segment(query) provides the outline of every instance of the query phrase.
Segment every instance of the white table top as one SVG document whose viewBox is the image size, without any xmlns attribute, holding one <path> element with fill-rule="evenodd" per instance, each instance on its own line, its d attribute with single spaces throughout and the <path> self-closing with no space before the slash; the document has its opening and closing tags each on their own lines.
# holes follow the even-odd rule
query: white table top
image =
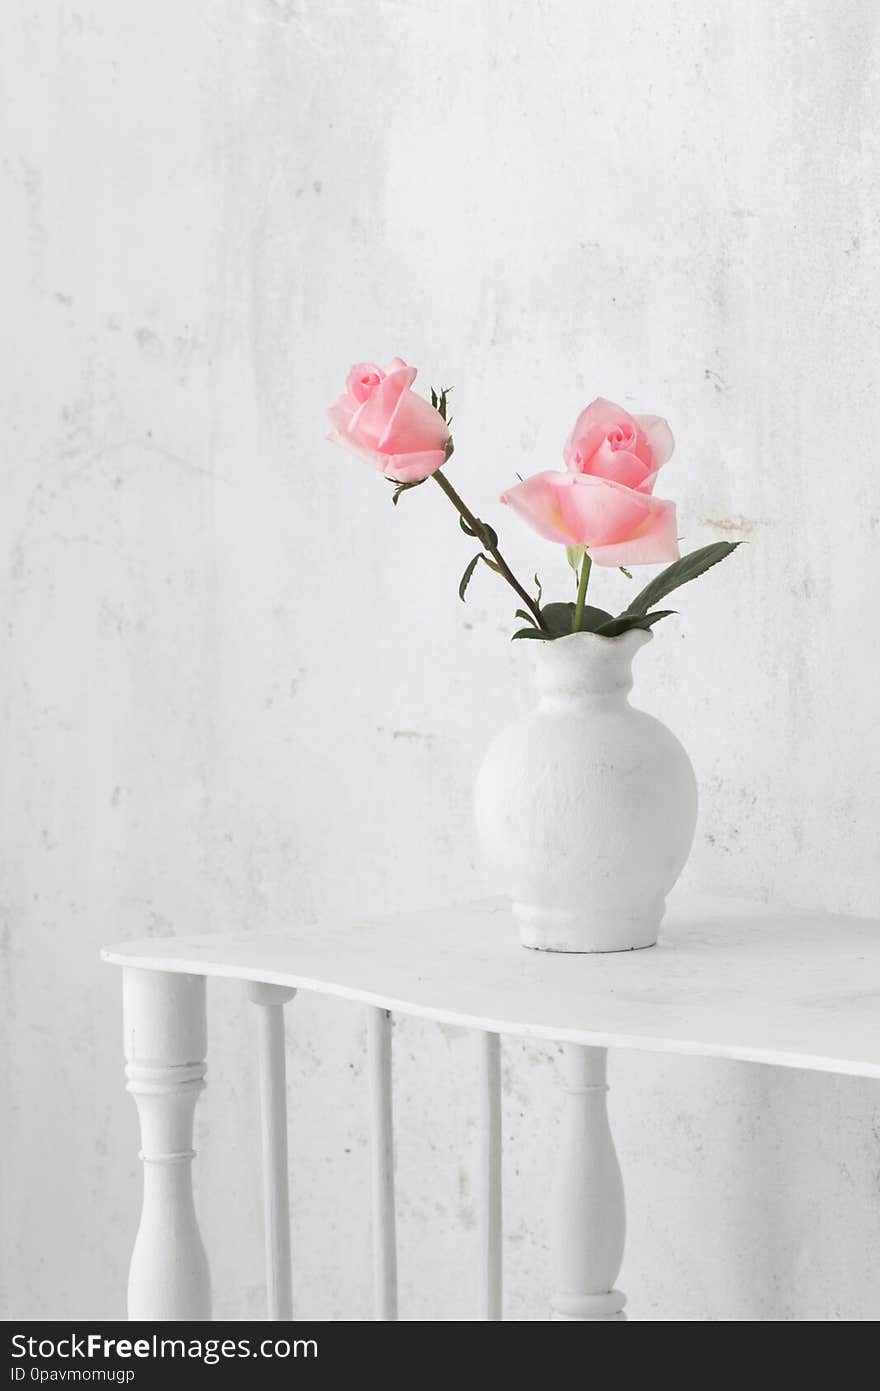
<svg viewBox="0 0 880 1391">
<path fill-rule="evenodd" d="M 618 1046 L 723 1057 L 880 1078 L 880 925 L 878 921 L 776 909 L 732 900 L 684 900 L 670 911 L 655 949 L 581 957 L 522 949 L 506 901 L 492 900 L 356 923 L 331 922 L 268 936 L 215 936 L 152 939 L 111 946 L 102 951 L 104 961 L 123 966 L 262 981 L 327 993 L 401 1012 L 500 1033 L 601 1046 Z"/>
</svg>

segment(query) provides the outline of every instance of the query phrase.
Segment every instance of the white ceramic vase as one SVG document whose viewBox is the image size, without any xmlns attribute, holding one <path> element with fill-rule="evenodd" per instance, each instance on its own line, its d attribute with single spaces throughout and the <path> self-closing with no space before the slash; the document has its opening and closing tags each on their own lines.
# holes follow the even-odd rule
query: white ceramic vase
<svg viewBox="0 0 880 1391">
<path fill-rule="evenodd" d="M 491 744 L 479 772 L 476 787 L 476 827 L 489 866 L 498 885 L 510 895 L 523 946 L 562 952 L 607 952 L 649 947 L 656 942 L 666 900 L 688 857 L 696 824 L 697 792 L 693 769 L 682 745 L 661 721 L 629 705 L 633 656 L 653 637 L 649 631 L 632 630 L 614 639 L 581 632 L 552 641 L 527 644 L 537 658 L 538 704 L 530 713 L 504 730 Z"/>
</svg>

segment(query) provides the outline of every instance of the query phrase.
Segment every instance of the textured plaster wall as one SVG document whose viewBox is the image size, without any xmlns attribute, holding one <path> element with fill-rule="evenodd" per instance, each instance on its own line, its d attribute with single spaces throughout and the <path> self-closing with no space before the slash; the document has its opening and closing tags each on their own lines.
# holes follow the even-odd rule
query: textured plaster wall
<svg viewBox="0 0 880 1391">
<path fill-rule="evenodd" d="M 486 514 L 515 472 L 553 465 L 575 412 L 596 393 L 669 416 L 679 442 L 668 476 L 689 546 L 732 535 L 752 544 L 690 592 L 638 664 L 638 695 L 684 738 L 699 774 L 703 808 L 689 878 L 695 886 L 878 915 L 880 794 L 874 588 L 880 527 L 878 342 L 878 9 L 874 1 L 705 2 L 176 0 L 31 4 L 8 0 L 0 20 L 3 243 L 0 760 L 2 967 L 0 1307 L 7 1318 L 119 1315 L 139 1198 L 135 1110 L 123 1093 L 117 978 L 96 962 L 101 942 L 153 933 L 252 931 L 469 895 L 480 888 L 468 821 L 472 774 L 491 733 L 530 700 L 529 653 L 509 646 L 510 603 L 489 573 L 475 577 L 466 609 L 454 590 L 469 549 L 437 489 L 424 488 L 391 507 L 388 485 L 323 442 L 322 412 L 350 359 L 400 353 L 455 390 L 457 483 Z M 637 1319 L 875 1319 L 880 1311 L 880 1091 L 861 1081 L 636 1055 L 612 1057 L 612 1109 L 629 1196 L 629 1243 L 621 1282 Z M 319 1318 L 369 1316 L 363 1037 L 356 1009 L 303 997 L 289 1012 L 296 1309 Z M 474 1050 L 467 1034 L 402 1020 L 395 1028 L 402 1302 L 407 1317 L 468 1318 L 473 1235 Z M 262 1306 L 252 1027 L 237 989 L 210 991 L 210 1084 L 198 1114 L 198 1195 L 221 1315 L 259 1316 Z M 547 1175 L 556 1139 L 557 1078 L 553 1048 L 504 1044 L 507 1315 L 545 1315 Z M 504 517 L 511 559 L 566 594 L 564 561 Z"/>
</svg>

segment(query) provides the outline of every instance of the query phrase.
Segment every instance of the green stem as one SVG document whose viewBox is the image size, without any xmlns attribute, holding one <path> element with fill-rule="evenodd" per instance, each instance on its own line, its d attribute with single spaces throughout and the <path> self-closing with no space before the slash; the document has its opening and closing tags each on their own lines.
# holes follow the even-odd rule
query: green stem
<svg viewBox="0 0 880 1391">
<path fill-rule="evenodd" d="M 592 562 L 588 551 L 584 550 L 584 554 L 576 603 L 572 623 L 572 632 L 580 632 L 583 615 Z"/>
<path fill-rule="evenodd" d="M 549 631 L 538 604 L 518 581 L 504 559 L 497 546 L 490 545 L 482 524 L 469 509 L 445 475 L 438 469 L 432 476 L 455 507 L 476 537 L 493 558 L 498 571 L 523 601 L 534 616 L 538 627 L 543 631 Z"/>
</svg>

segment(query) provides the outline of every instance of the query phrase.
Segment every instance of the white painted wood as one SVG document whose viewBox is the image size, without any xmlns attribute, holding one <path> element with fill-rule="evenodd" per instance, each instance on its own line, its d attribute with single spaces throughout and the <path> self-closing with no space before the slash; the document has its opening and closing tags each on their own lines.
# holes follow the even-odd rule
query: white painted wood
<svg viewBox="0 0 880 1391">
<path fill-rule="evenodd" d="M 107 948 L 103 957 L 113 963 L 161 970 L 261 980 L 333 994 L 379 1007 L 500 1033 L 602 1046 L 610 1045 L 742 1059 L 807 1069 L 880 1077 L 880 1029 L 877 1024 L 880 971 L 880 923 L 871 920 L 783 910 L 735 901 L 681 901 L 670 913 L 657 947 L 638 952 L 578 957 L 528 951 L 520 947 L 509 907 L 497 900 L 355 924 L 328 923 L 273 936 L 152 939 Z"/>
<path fill-rule="evenodd" d="M 622 1178 L 607 1118 L 606 1050 L 568 1044 L 563 1049 L 564 1091 L 565 1101 L 561 1144 L 553 1195 L 552 1238 L 554 1289 L 551 1304 L 553 1319 L 573 1321 L 624 1321 L 625 1296 L 613 1288 L 622 1263 L 625 1235 L 625 1211 Z"/>
<path fill-rule="evenodd" d="M 276 1322 L 292 1320 L 292 1292 L 290 1230 L 285 1037 L 284 1006 L 297 993 L 291 988 L 250 981 L 247 985 L 248 999 L 258 1007 L 258 1051 L 261 1109 L 261 1145 L 263 1172 L 264 1233 L 268 1319 Z"/>
<path fill-rule="evenodd" d="M 397 1320 L 397 1270 L 394 1174 L 391 1040 L 391 1016 L 385 1009 L 369 1007 L 366 1012 L 368 1064 L 372 1146 L 372 1185 L 375 1317 L 380 1321 Z"/>
<path fill-rule="evenodd" d="M 205 977 L 127 968 L 123 973 L 124 1030 L 127 1088 L 136 1102 L 139 1117 L 144 1178 L 142 1213 L 131 1260 L 128 1290 L 128 1315 L 133 1320 L 207 1320 L 211 1312 L 209 1272 L 194 1207 L 191 1173 L 194 1106 L 204 1084 L 206 1044 Z"/>
<path fill-rule="evenodd" d="M 496 1033 L 481 1032 L 477 1035 L 479 1067 L 479 1153 L 477 1195 L 480 1247 L 479 1268 L 479 1317 L 484 1320 L 496 1321 L 502 1319 L 502 1222 L 503 1218 L 500 1053 L 500 1039 Z"/>
</svg>

